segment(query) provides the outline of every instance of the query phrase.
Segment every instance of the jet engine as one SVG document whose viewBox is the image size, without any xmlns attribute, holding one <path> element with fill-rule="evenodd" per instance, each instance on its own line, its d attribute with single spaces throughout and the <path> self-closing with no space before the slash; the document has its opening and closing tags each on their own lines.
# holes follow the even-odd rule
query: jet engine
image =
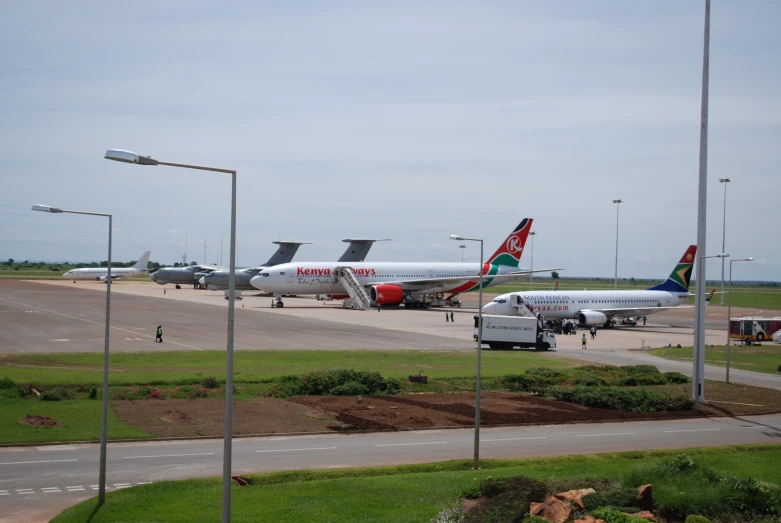
<svg viewBox="0 0 781 523">
<path fill-rule="evenodd" d="M 578 320 L 581 325 L 591 325 L 596 324 L 601 326 L 606 324 L 608 320 L 607 316 L 601 312 L 595 311 L 583 311 L 578 316 Z"/>
<path fill-rule="evenodd" d="M 403 291 L 401 287 L 397 285 L 385 284 L 378 285 L 374 285 L 370 287 L 370 297 L 373 302 L 380 305 L 389 304 L 398 304 L 402 302 L 403 298 Z"/>
</svg>

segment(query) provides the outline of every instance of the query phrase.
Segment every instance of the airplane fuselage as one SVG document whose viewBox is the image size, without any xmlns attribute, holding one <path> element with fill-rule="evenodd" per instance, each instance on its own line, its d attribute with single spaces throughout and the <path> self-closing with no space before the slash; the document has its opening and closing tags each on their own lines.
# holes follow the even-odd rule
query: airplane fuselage
<svg viewBox="0 0 781 523">
<path fill-rule="evenodd" d="M 491 314 L 505 314 L 510 312 L 510 298 L 520 295 L 525 303 L 535 312 L 539 312 L 547 319 L 571 319 L 576 318 L 585 311 L 600 312 L 609 318 L 616 317 L 642 316 L 652 313 L 654 308 L 666 308 L 679 306 L 688 301 L 691 296 L 688 292 L 673 292 L 654 290 L 620 291 L 597 290 L 593 291 L 536 291 L 511 293 L 500 296 L 484 307 L 484 312 Z"/>
<path fill-rule="evenodd" d="M 265 269 L 251 280 L 253 286 L 266 292 L 288 294 L 344 294 L 345 288 L 341 282 L 338 269 L 350 267 L 361 285 L 390 284 L 397 282 L 405 282 L 398 285 L 415 296 L 429 292 L 463 292 L 474 287 L 476 283 L 440 285 L 427 286 L 423 281 L 418 285 L 413 281 L 439 278 L 464 278 L 476 282 L 479 278 L 480 263 L 420 263 L 398 262 L 358 263 L 315 262 L 284 264 Z M 510 273 L 516 268 L 484 264 L 484 288 L 500 283 L 492 281 L 491 275 Z"/>
<path fill-rule="evenodd" d="M 106 279 L 108 272 L 108 268 L 80 268 L 78 269 L 73 269 L 63 274 L 63 278 L 74 280 L 97 280 Z M 112 268 L 112 279 L 132 277 L 142 273 L 138 270 L 133 268 Z"/>
<path fill-rule="evenodd" d="M 229 271 L 220 270 L 210 273 L 203 277 L 198 281 L 209 290 L 227 290 L 229 286 Z M 238 290 L 257 290 L 250 283 L 251 279 L 264 269 L 263 267 L 238 270 L 235 273 L 235 288 Z"/>
</svg>

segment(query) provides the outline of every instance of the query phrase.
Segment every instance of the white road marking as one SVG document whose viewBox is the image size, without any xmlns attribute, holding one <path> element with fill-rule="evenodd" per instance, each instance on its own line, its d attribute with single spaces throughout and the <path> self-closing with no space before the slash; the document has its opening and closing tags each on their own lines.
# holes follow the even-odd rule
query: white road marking
<svg viewBox="0 0 781 523">
<path fill-rule="evenodd" d="M 71 340 L 68 339 L 55 339 L 51 341 L 60 342 L 67 342 Z"/>
<path fill-rule="evenodd" d="M 717 431 L 721 429 L 715 428 L 705 428 L 703 429 L 686 429 L 672 430 L 664 431 L 666 433 L 689 432 L 706 431 Z"/>
<path fill-rule="evenodd" d="M 215 453 L 193 453 L 191 454 L 187 454 L 165 455 L 159 455 L 137 456 L 127 456 L 123 459 L 140 459 L 151 458 L 174 457 L 198 456 L 208 455 L 212 455 Z"/>
<path fill-rule="evenodd" d="M 42 489 L 42 492 L 45 493 L 58 493 L 63 491 L 59 489 L 47 490 Z"/>
<path fill-rule="evenodd" d="M 545 436 L 537 436 L 533 438 L 506 438 L 488 439 L 479 440 L 484 442 L 491 441 L 518 441 L 530 439 L 549 439 Z"/>
<path fill-rule="evenodd" d="M 140 341 L 144 341 L 143 338 L 135 338 L 135 340 Z"/>
<path fill-rule="evenodd" d="M 129 341 L 133 341 L 133 338 L 126 337 L 125 339 Z"/>
<path fill-rule="evenodd" d="M 152 484 L 152 482 L 138 482 L 137 485 L 141 485 Z"/>
<path fill-rule="evenodd" d="M 330 450 L 338 448 L 336 447 L 323 447 L 319 448 L 307 448 L 285 449 L 263 450 L 256 450 L 256 453 L 283 452 L 298 451 L 323 450 Z"/>
<path fill-rule="evenodd" d="M 65 460 L 54 460 L 38 461 L 16 462 L 8 462 L 0 463 L 0 465 L 7 465 L 30 464 L 47 463 L 70 462 L 76 462 L 78 459 L 67 459 Z"/>
<path fill-rule="evenodd" d="M 410 443 L 388 444 L 382 444 L 372 445 L 375 447 L 384 447 L 403 446 L 426 445 L 447 444 L 447 442 L 421 442 L 419 443 Z"/>
<path fill-rule="evenodd" d="M 85 488 L 81 486 L 77 487 L 66 487 L 69 492 L 85 491 Z"/>
<path fill-rule="evenodd" d="M 612 436 L 631 435 L 635 435 L 638 433 L 634 432 L 630 432 L 632 433 L 618 433 L 596 434 L 586 434 L 576 435 L 576 437 L 597 437 Z"/>
</svg>

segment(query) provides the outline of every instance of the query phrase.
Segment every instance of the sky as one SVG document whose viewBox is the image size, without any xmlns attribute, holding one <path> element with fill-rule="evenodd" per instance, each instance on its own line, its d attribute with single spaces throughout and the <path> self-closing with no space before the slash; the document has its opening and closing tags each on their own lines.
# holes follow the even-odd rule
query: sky
<svg viewBox="0 0 781 523">
<path fill-rule="evenodd" d="M 107 224 L 103 218 L 30 212 L 31 204 L 114 214 L 113 259 L 128 261 L 151 249 L 152 260 L 173 265 L 186 252 L 188 261 L 206 262 L 228 262 L 230 223 L 230 175 L 192 170 L 124 164 L 102 159 L 107 148 L 122 148 L 170 162 L 207 165 L 238 170 L 238 265 L 257 265 L 272 255 L 274 239 L 313 241 L 299 250 L 296 260 L 336 260 L 348 237 L 392 238 L 374 246 L 366 261 L 461 261 L 462 250 L 449 234 L 483 238 L 488 256 L 525 216 L 534 218 L 534 268 L 564 268 L 562 275 L 613 277 L 618 199 L 618 277 L 664 279 L 696 236 L 704 1 L 460 1 L 122 2 L 102 0 L 73 2 L 1 2 L 0 16 L 0 260 L 105 261 Z M 734 278 L 781 281 L 781 244 L 778 240 L 781 144 L 781 1 L 712 0 L 707 221 L 707 254 L 721 253 L 724 187 L 718 180 L 727 176 L 726 250 L 735 258 L 753 256 L 755 262 L 734 264 Z M 463 260 L 479 261 L 479 245 L 468 243 Z M 708 260 L 707 279 L 720 276 L 719 260 Z M 520 264 L 532 266 L 530 243 Z"/>
</svg>

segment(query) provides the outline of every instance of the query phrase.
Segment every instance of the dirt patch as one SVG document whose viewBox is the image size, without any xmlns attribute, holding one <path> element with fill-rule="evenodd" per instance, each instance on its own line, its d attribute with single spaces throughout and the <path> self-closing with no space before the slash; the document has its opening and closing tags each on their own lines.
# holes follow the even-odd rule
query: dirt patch
<svg viewBox="0 0 781 523">
<path fill-rule="evenodd" d="M 115 401 L 112 406 L 117 415 L 123 422 L 142 428 L 156 437 L 222 436 L 224 432 L 224 418 L 225 400 L 220 398 Z M 343 430 L 344 424 L 336 420 L 334 414 L 315 407 L 307 406 L 273 398 L 259 398 L 235 402 L 233 412 L 233 435 L 302 432 L 322 432 L 332 430 Z"/>
<path fill-rule="evenodd" d="M 61 426 L 61 424 L 50 418 L 38 415 L 30 415 L 28 414 L 25 418 L 21 419 L 18 423 L 35 427 L 57 427 Z"/>
<path fill-rule="evenodd" d="M 475 393 L 449 393 L 394 396 L 364 396 L 361 404 L 353 397 L 302 396 L 291 398 L 293 401 L 338 413 L 337 419 L 345 424 L 347 429 L 422 429 L 434 427 L 465 427 L 474 425 Z M 645 414 L 587 407 L 534 396 L 509 393 L 485 392 L 481 395 L 481 426 L 548 424 L 579 422 L 618 421 L 641 419 L 661 419 L 698 417 L 704 415 L 698 411 Z"/>
</svg>

